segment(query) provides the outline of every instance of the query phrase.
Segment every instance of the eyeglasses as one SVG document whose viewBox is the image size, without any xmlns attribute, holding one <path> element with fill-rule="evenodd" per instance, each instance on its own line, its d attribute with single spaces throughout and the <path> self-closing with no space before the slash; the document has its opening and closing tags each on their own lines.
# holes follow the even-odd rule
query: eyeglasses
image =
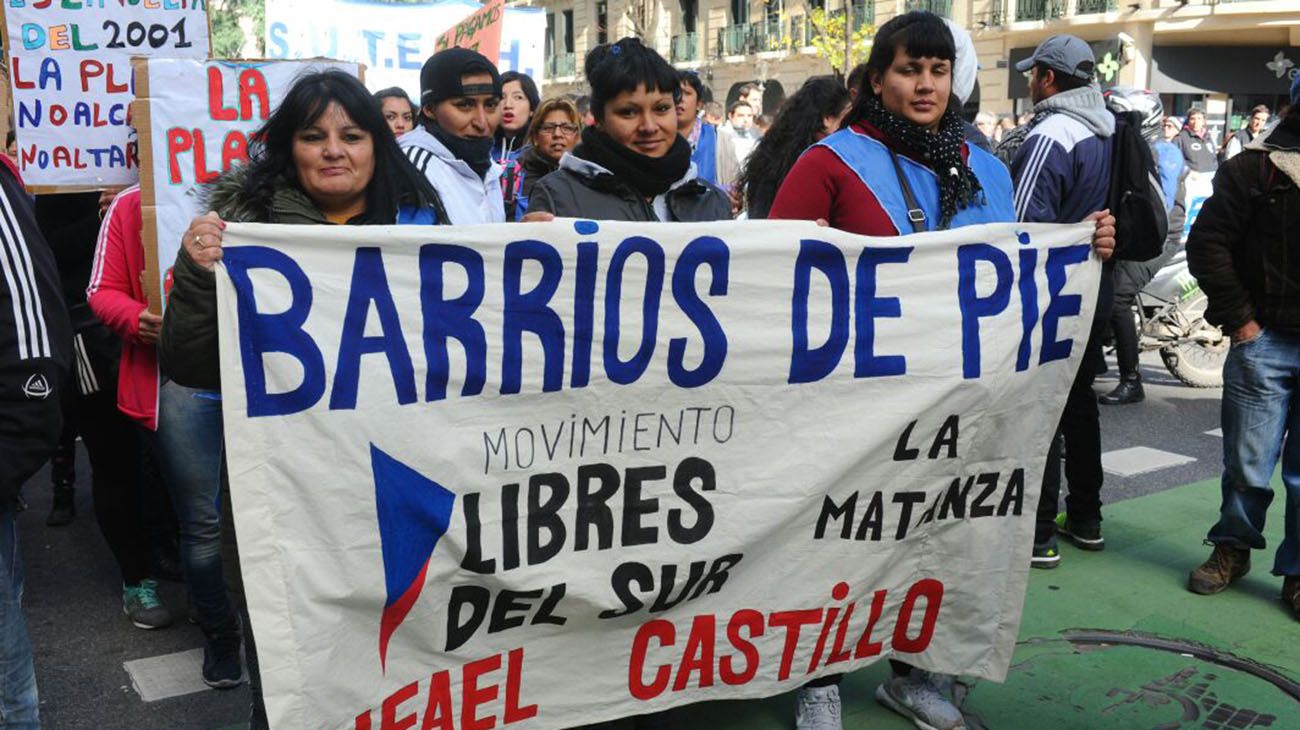
<svg viewBox="0 0 1300 730">
<path fill-rule="evenodd" d="M 554 135 L 561 132 L 565 135 L 572 135 L 578 133 L 579 127 L 575 125 L 567 123 L 547 123 L 539 126 L 539 132 Z"/>
</svg>

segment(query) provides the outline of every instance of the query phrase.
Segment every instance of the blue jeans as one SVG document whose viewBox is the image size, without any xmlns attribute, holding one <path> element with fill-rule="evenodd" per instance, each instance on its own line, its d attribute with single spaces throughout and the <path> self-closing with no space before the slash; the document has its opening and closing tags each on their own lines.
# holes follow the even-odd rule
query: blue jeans
<svg viewBox="0 0 1300 730">
<path fill-rule="evenodd" d="M 1255 340 L 1231 346 L 1224 369 L 1224 390 L 1222 400 L 1222 420 L 1225 469 L 1222 480 L 1222 501 L 1220 521 L 1209 531 L 1208 541 L 1261 550 L 1266 544 L 1263 532 L 1268 508 L 1274 496 L 1270 482 L 1280 456 L 1282 464 L 1282 478 L 1286 491 L 1284 538 L 1277 551 L 1273 571 L 1274 575 L 1300 576 L 1300 403 L 1296 397 L 1300 379 L 1300 337 L 1264 328 Z"/>
<path fill-rule="evenodd" d="M 168 381 L 160 388 L 158 442 L 164 476 L 180 526 L 181 560 L 199 624 L 209 639 L 238 633 L 238 623 L 226 589 L 222 557 L 220 496 L 224 455 L 220 393 L 190 388 Z"/>
<path fill-rule="evenodd" d="M 9 730 L 39 730 L 38 701 L 32 650 L 21 608 L 24 579 L 13 505 L 0 506 L 0 726 Z"/>
</svg>

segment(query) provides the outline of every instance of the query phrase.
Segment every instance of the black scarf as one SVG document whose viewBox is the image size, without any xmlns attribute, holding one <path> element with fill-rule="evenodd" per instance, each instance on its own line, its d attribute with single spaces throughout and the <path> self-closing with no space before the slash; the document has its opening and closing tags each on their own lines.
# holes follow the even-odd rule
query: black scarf
<svg viewBox="0 0 1300 730">
<path fill-rule="evenodd" d="M 941 120 L 937 133 L 933 133 L 885 109 L 877 97 L 869 96 L 863 106 L 862 119 L 876 128 L 905 148 L 920 155 L 920 161 L 935 171 L 938 177 L 940 196 L 940 218 L 937 229 L 946 229 L 958 210 L 977 204 L 982 200 L 982 187 L 978 179 L 962 157 L 962 151 L 965 139 L 961 118 L 954 105 L 950 104 Z"/>
<path fill-rule="evenodd" d="M 679 135 L 675 135 L 673 145 L 664 157 L 651 157 L 640 154 L 617 142 L 606 133 L 593 127 L 587 127 L 583 130 L 580 144 L 571 152 L 574 156 L 597 164 L 609 171 L 620 181 L 634 188 L 645 197 L 655 197 L 668 191 L 672 185 L 685 176 L 691 164 L 691 151 L 689 143 Z"/>
<path fill-rule="evenodd" d="M 452 134 L 444 130 L 438 124 L 431 124 L 428 131 L 451 152 L 454 157 L 463 161 L 482 179 L 492 164 L 491 154 L 493 145 L 493 138 L 463 138 Z"/>
</svg>

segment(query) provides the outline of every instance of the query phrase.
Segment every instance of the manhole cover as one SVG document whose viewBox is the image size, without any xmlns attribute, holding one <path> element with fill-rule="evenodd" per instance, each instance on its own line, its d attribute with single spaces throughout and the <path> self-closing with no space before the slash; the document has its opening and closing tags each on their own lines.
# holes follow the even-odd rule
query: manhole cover
<svg viewBox="0 0 1300 730">
<path fill-rule="evenodd" d="M 1300 720 L 1300 684 L 1272 668 L 1200 645 L 1140 634 L 1074 630 L 1060 639 L 1021 643 L 1005 685 L 981 682 L 970 687 L 961 705 L 972 726 L 996 730 L 1051 728 L 1062 730 L 1242 730 L 1253 728 L 1298 729 Z"/>
</svg>

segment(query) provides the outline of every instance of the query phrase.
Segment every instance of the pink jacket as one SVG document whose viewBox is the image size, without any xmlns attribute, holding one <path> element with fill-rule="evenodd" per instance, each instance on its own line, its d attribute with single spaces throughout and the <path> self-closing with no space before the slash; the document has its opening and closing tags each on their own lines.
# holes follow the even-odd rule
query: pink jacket
<svg viewBox="0 0 1300 730">
<path fill-rule="evenodd" d="M 137 185 L 128 188 L 117 196 L 107 210 L 100 231 L 87 296 L 90 308 L 103 323 L 122 338 L 123 343 L 116 403 L 121 411 L 152 430 L 157 429 L 157 404 L 159 379 L 155 347 L 139 339 L 139 314 L 147 307 L 141 279 L 144 268 L 144 253 L 141 235 L 142 221 L 140 190 Z"/>
</svg>

